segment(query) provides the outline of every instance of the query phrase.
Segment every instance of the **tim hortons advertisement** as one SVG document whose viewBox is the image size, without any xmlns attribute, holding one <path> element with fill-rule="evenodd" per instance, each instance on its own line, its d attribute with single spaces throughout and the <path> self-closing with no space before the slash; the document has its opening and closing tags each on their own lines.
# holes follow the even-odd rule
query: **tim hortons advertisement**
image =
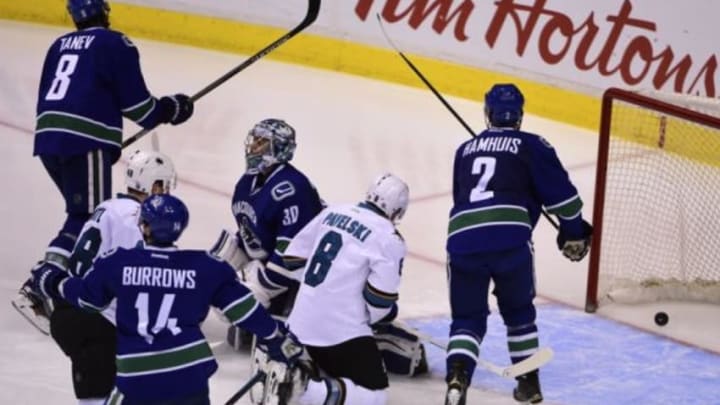
<svg viewBox="0 0 720 405">
<path fill-rule="evenodd" d="M 387 23 L 405 26 L 413 30 L 431 31 L 455 50 L 453 59 L 462 62 L 464 55 L 484 66 L 492 63 L 508 65 L 521 70 L 568 79 L 587 85 L 597 84 L 631 86 L 717 97 L 718 44 L 713 44 L 712 22 L 708 20 L 708 27 L 697 26 L 697 15 L 707 12 L 684 2 L 684 7 L 693 8 L 692 13 L 656 2 L 636 0 L 610 1 L 572 1 L 555 1 L 541 0 L 529 1 L 501 0 L 492 2 L 465 0 L 409 1 L 389 0 L 383 1 L 361 0 L 356 3 L 355 14 L 364 22 L 377 11 Z"/>
<path fill-rule="evenodd" d="M 717 17 L 720 13 L 720 1 L 708 0 L 659 1 L 654 0 L 329 0 L 324 0 L 319 19 L 310 31 L 318 34 L 387 48 L 376 19 L 377 14 L 383 19 L 391 37 L 407 52 L 511 74 L 520 74 L 570 87 L 600 91 L 609 86 L 632 87 L 718 97 Z M 300 0 L 242 0 L 231 2 L 213 2 L 212 7 L 202 0 L 145 0 L 145 5 L 229 16 L 243 21 L 282 26 L 303 16 L 305 2 Z"/>
</svg>

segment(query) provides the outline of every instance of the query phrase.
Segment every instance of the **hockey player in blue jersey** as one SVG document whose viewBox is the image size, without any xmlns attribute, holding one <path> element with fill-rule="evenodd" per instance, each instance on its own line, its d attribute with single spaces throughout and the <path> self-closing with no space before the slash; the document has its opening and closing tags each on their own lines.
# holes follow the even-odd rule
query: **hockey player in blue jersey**
<svg viewBox="0 0 720 405">
<path fill-rule="evenodd" d="M 104 201 L 96 209 L 93 215 L 83 226 L 69 261 L 69 273 L 82 277 L 92 265 L 95 260 L 111 250 L 121 247 L 130 249 L 144 240 L 138 225 L 141 203 L 151 195 L 169 193 L 175 188 L 176 174 L 172 160 L 160 152 L 139 150 L 129 156 L 125 174 L 126 192 Z M 50 331 L 53 339 L 71 361 L 71 378 L 78 405 L 102 405 L 114 387 L 116 370 L 115 365 L 116 346 L 115 305 L 111 305 L 100 313 L 85 311 L 59 299 L 50 317 Z M 44 266 L 54 266 L 48 263 Z"/>
<path fill-rule="evenodd" d="M 249 132 L 245 142 L 246 171 L 237 182 L 232 200 L 232 212 L 239 230 L 236 234 L 224 231 L 211 251 L 217 256 L 229 262 L 242 273 L 246 283 L 272 315 L 285 317 L 292 308 L 295 294 L 299 285 L 282 261 L 283 254 L 291 239 L 322 210 L 324 204 L 310 180 L 290 163 L 296 148 L 296 132 L 288 123 L 279 119 L 265 119 L 256 124 Z M 428 371 L 423 345 L 415 334 L 394 325 L 388 324 L 376 331 L 376 337 L 388 370 L 393 373 L 407 375 L 418 375 Z M 237 349 L 251 345 L 247 336 L 239 328 L 231 327 L 228 331 L 228 343 Z"/>
<path fill-rule="evenodd" d="M 173 245 L 188 224 L 189 216 L 186 206 L 179 199 L 167 193 L 147 198 L 141 206 L 140 226 L 145 242 L 132 249 L 117 248 L 97 260 L 83 278 L 73 277 L 54 266 L 46 266 L 33 271 L 34 287 L 48 296 L 66 301 L 80 308 L 92 311 L 100 311 L 116 298 L 117 345 L 115 389 L 106 403 L 152 405 L 209 404 L 209 378 L 217 370 L 217 364 L 200 327 L 211 306 L 219 309 L 230 322 L 256 334 L 272 360 L 291 364 L 301 355 L 302 347 L 284 325 L 273 320 L 250 292 L 240 281 L 231 266 L 201 250 L 179 250 Z"/>
<path fill-rule="evenodd" d="M 111 197 L 111 167 L 119 158 L 121 152 L 123 117 L 130 119 L 147 130 L 162 123 L 181 124 L 193 114 L 193 103 L 186 95 L 180 94 L 156 98 L 148 91 L 140 68 L 138 49 L 124 34 L 109 29 L 109 4 L 104 0 L 67 0 L 67 9 L 77 29 L 60 37 L 50 46 L 45 59 L 39 85 L 34 150 L 63 197 L 67 216 L 63 225 L 46 250 L 43 261 L 66 267 L 68 258 L 81 228 L 99 203 Z M 50 306 L 44 304 L 31 290 L 29 281 L 21 289 L 13 304 L 24 316 L 45 333 Z"/>
<path fill-rule="evenodd" d="M 272 314 L 286 316 L 285 311 L 289 310 L 297 284 L 284 267 L 282 256 L 292 237 L 306 224 L 322 210 L 324 204 L 314 186 L 307 177 L 290 163 L 296 149 L 295 130 L 282 119 L 265 119 L 256 124 L 250 131 L 245 142 L 246 171 L 237 182 L 232 199 L 232 210 L 238 229 L 239 241 L 250 262 L 243 269 L 248 285 L 259 287 L 252 289 Z"/>
<path fill-rule="evenodd" d="M 507 340 L 511 362 L 518 363 L 538 350 L 538 329 L 535 323 L 536 311 L 533 302 L 535 295 L 532 236 L 543 206 L 559 218 L 558 246 L 564 256 L 573 261 L 579 261 L 586 255 L 590 246 L 592 227 L 582 218 L 581 209 L 583 205 L 577 191 L 551 145 L 540 136 L 520 130 L 523 115 L 524 97 L 514 84 L 496 84 L 485 94 L 485 113 L 488 129 L 461 144 L 455 154 L 453 172 L 453 204 L 450 214 L 447 243 L 449 286 L 452 321 L 446 359 L 448 388 L 445 405 L 465 404 L 467 387 L 474 371 L 487 324 L 489 284 L 492 280 L 500 313 L 507 328 Z M 516 378 L 518 383 L 513 394 L 516 401 L 538 403 L 542 400 L 538 369 Z"/>
</svg>

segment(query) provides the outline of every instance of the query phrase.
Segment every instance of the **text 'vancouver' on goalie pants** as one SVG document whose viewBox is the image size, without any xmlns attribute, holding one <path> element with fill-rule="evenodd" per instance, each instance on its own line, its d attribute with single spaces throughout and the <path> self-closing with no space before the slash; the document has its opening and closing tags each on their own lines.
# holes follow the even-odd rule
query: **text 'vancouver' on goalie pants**
<svg viewBox="0 0 720 405">
<path fill-rule="evenodd" d="M 490 282 L 494 283 L 493 295 L 497 298 L 498 307 L 507 329 L 507 339 L 510 356 L 513 363 L 519 362 L 533 354 L 538 349 L 537 328 L 535 324 L 536 312 L 533 302 L 535 295 L 534 259 L 532 245 L 529 243 L 520 247 L 502 251 L 467 254 L 450 254 L 448 260 L 448 277 L 452 320 L 447 355 L 447 370 L 454 361 L 459 361 L 465 365 L 469 378 L 471 378 L 480 352 L 480 344 L 487 331 L 487 318 L 490 313 L 488 302 L 488 297 Z"/>
<path fill-rule="evenodd" d="M 91 313 L 71 306 L 66 302 L 56 301 L 56 307 L 51 316 L 50 323 L 51 335 L 61 349 L 71 360 L 73 385 L 76 397 L 80 399 L 95 398 L 104 398 L 108 396 L 114 387 L 116 370 L 115 360 L 116 352 L 116 328 L 99 313 Z"/>
</svg>

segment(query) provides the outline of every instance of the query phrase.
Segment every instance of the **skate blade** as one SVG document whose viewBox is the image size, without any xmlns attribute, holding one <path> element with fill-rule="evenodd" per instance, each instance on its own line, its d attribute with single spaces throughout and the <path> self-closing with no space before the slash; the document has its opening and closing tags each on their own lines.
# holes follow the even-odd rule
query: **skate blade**
<svg viewBox="0 0 720 405">
<path fill-rule="evenodd" d="M 21 315 L 33 326 L 39 331 L 48 337 L 50 334 L 50 328 L 49 319 L 44 316 L 38 315 L 31 305 L 30 301 L 23 297 L 20 297 L 14 300 L 11 300 L 12 305 L 17 311 Z"/>
</svg>

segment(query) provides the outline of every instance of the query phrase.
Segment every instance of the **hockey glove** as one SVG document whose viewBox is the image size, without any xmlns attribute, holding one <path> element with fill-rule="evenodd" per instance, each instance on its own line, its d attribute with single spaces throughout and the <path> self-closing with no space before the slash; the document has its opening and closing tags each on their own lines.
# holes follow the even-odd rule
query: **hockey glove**
<svg viewBox="0 0 720 405">
<path fill-rule="evenodd" d="M 165 123 L 169 123 L 173 125 L 177 125 L 182 123 L 189 119 L 193 114 L 194 110 L 194 103 L 186 94 L 177 94 L 170 96 L 166 96 L 159 99 L 161 119 L 161 122 Z"/>
<path fill-rule="evenodd" d="M 268 337 L 258 339 L 258 345 L 263 351 L 267 352 L 269 359 L 284 363 L 288 365 L 293 365 L 302 354 L 304 350 L 302 345 L 294 334 L 288 330 L 284 323 L 278 322 L 277 328 L 273 334 Z"/>
<path fill-rule="evenodd" d="M 575 237 L 571 238 L 567 237 L 561 229 L 557 237 L 557 243 L 558 247 L 562 252 L 565 257 L 574 262 L 582 260 L 588 252 L 590 247 L 593 228 L 587 221 L 582 220 L 583 233 L 580 238 Z"/>
<path fill-rule="evenodd" d="M 63 298 L 60 293 L 58 287 L 61 281 L 65 280 L 68 276 L 68 273 L 52 263 L 47 262 L 43 262 L 34 267 L 31 271 L 32 275 L 32 282 L 33 290 L 41 292 L 46 297 L 57 299 L 61 299 Z"/>
</svg>

